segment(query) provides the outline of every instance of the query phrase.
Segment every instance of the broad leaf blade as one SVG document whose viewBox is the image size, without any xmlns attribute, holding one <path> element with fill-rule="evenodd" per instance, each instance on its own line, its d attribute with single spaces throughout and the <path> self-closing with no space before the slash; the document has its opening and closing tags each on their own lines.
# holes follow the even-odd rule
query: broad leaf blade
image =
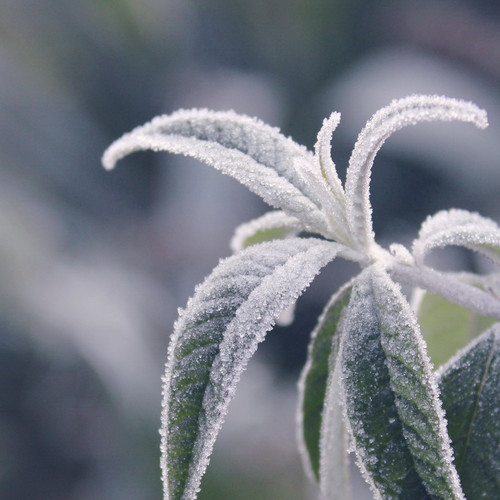
<svg viewBox="0 0 500 500">
<path fill-rule="evenodd" d="M 316 239 L 295 239 L 285 241 L 273 241 L 252 247 L 223 261 L 197 290 L 178 320 L 170 346 L 164 381 L 162 424 L 162 463 L 165 499 L 195 499 L 218 432 L 239 378 L 249 359 L 281 311 L 295 301 L 322 267 L 336 256 L 342 246 Z"/>
<path fill-rule="evenodd" d="M 230 112 L 217 112 L 206 110 L 182 110 L 170 115 L 163 115 L 123 136 L 112 144 L 103 155 L 103 163 L 106 168 L 113 168 L 117 161 L 133 152 L 141 150 L 167 151 L 193 157 L 210 165 L 233 177 L 261 197 L 272 206 L 282 209 L 290 215 L 299 219 L 312 231 L 328 235 L 328 224 L 325 214 L 321 209 L 322 199 L 318 198 L 316 182 L 307 182 L 299 168 L 304 164 L 313 164 L 315 158 L 306 149 L 283 135 L 276 129 L 265 124 L 258 120 Z"/>
<path fill-rule="evenodd" d="M 383 498 L 422 498 L 463 499 L 456 471 L 452 463 L 452 456 L 435 382 L 418 326 L 408 304 L 399 289 L 382 269 L 370 267 L 356 280 L 346 315 L 341 351 L 344 377 L 346 409 L 358 459 L 375 491 Z"/>
<path fill-rule="evenodd" d="M 339 339 L 339 325 L 342 312 L 349 302 L 351 291 L 351 285 L 349 284 L 340 289 L 332 298 L 326 307 L 312 335 L 308 350 L 308 358 L 303 370 L 299 383 L 298 432 L 299 442 L 306 468 L 319 480 L 320 462 L 320 441 L 323 410 L 329 373 L 333 368 L 338 351 Z"/>
<path fill-rule="evenodd" d="M 487 498 L 500 498 L 500 420 L 499 416 L 500 400 L 500 324 L 497 323 L 451 360 L 439 373 L 439 385 L 444 408 L 448 418 L 448 430 L 454 450 L 456 467 L 459 473 L 463 490 L 468 500 Z"/>
</svg>

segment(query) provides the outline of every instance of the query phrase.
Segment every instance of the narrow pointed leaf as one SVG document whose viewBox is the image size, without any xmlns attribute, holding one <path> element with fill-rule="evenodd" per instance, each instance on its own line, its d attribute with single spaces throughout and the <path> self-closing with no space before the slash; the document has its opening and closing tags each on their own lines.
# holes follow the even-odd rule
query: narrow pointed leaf
<svg viewBox="0 0 500 500">
<path fill-rule="evenodd" d="M 165 499 L 195 499 L 218 432 L 239 378 L 249 359 L 281 311 L 295 301 L 322 267 L 336 256 L 342 246 L 316 239 L 295 239 L 285 241 L 275 241 L 253 246 L 223 261 L 196 291 L 176 323 L 170 347 L 164 380 L 162 424 L 162 463 Z"/>
<path fill-rule="evenodd" d="M 419 329 L 409 305 L 397 286 L 381 268 L 372 266 L 364 271 L 355 282 L 346 316 L 341 350 L 347 414 L 359 463 L 374 491 L 382 498 L 418 498 L 463 499 L 457 474 L 452 462 L 452 453 L 438 396 L 437 386 Z"/>
<path fill-rule="evenodd" d="M 276 239 L 283 239 L 292 237 L 304 230 L 302 223 L 297 219 L 288 215 L 281 211 L 273 211 L 267 213 L 260 217 L 238 226 L 231 240 L 230 244 L 231 250 L 235 253 L 255 244 Z"/>
<path fill-rule="evenodd" d="M 433 216 L 428 217 L 422 225 L 419 236 L 413 243 L 413 254 L 417 263 L 423 264 L 426 255 L 435 248 L 442 248 L 449 245 L 458 245 L 484 254 L 495 262 L 500 264 L 500 229 L 494 221 L 474 213 L 462 210 L 455 209 L 439 212 Z"/>
<path fill-rule="evenodd" d="M 457 121 L 470 122 L 480 128 L 485 128 L 487 124 L 486 112 L 471 103 L 445 97 L 422 95 L 418 95 L 396 100 L 388 106 L 378 110 L 367 123 L 359 135 L 350 159 L 346 179 L 346 202 L 347 218 L 352 237 L 359 248 L 368 248 L 372 245 L 374 240 L 373 235 L 369 191 L 371 170 L 375 156 L 387 138 L 398 130 L 406 126 L 426 121 Z"/>
<path fill-rule="evenodd" d="M 320 440 L 322 420 L 328 377 L 335 364 L 339 341 L 339 324 L 342 312 L 348 303 L 352 287 L 348 284 L 340 289 L 332 298 L 326 307 L 312 335 L 308 350 L 308 358 L 303 370 L 299 383 L 298 429 L 298 437 L 306 470 L 319 481 L 320 459 Z M 340 448 L 342 443 L 338 443 Z"/>
<path fill-rule="evenodd" d="M 500 403 L 500 324 L 497 323 L 463 350 L 439 371 L 439 385 L 444 408 L 448 418 L 448 430 L 454 450 L 456 467 L 459 473 L 463 490 L 468 500 L 500 498 L 500 417 L 499 413 Z"/>
<path fill-rule="evenodd" d="M 452 303 L 438 295 L 422 292 L 416 311 L 419 325 L 428 346 L 428 350 L 434 367 L 439 367 L 451 358 L 457 351 L 465 346 L 493 323 L 493 319 L 480 315 L 468 308 Z"/>
<path fill-rule="evenodd" d="M 340 207 L 345 207 L 345 194 L 334 163 L 331 157 L 331 144 L 332 136 L 340 121 L 340 113 L 334 112 L 329 118 L 325 119 L 317 137 L 317 141 L 315 145 L 315 155 L 319 165 L 321 173 L 326 180 Z"/>
<path fill-rule="evenodd" d="M 190 156 L 208 164 L 235 178 L 274 207 L 282 209 L 290 215 L 299 219 L 312 231 L 327 235 L 328 231 L 327 219 L 321 209 L 321 200 L 317 198 L 317 187 L 314 183 L 306 182 L 297 167 L 298 163 L 313 163 L 314 156 L 304 148 L 282 134 L 275 128 L 269 126 L 256 119 L 230 112 L 217 112 L 206 110 L 182 110 L 170 115 L 163 115 L 123 136 L 112 144 L 103 154 L 103 163 L 106 168 L 113 168 L 117 161 L 133 152 L 141 150 L 168 151 L 172 153 Z"/>
</svg>

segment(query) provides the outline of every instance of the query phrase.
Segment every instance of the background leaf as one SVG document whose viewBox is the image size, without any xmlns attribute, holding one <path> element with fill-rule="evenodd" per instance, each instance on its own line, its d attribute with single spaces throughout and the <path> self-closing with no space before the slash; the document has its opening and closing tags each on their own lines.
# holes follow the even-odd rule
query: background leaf
<svg viewBox="0 0 500 500">
<path fill-rule="evenodd" d="M 492 318 L 480 315 L 469 309 L 450 302 L 438 295 L 422 292 L 417 309 L 417 318 L 428 347 L 428 352 L 435 367 L 437 368 L 447 361 L 460 349 L 464 347 L 494 322 Z"/>
<path fill-rule="evenodd" d="M 287 241 L 273 241 L 252 247 L 223 261 L 195 292 L 176 324 L 173 338 L 170 346 L 164 381 L 162 425 L 162 463 L 165 499 L 195 499 L 218 432 L 239 378 L 249 359 L 281 311 L 295 301 L 322 267 L 335 257 L 341 245 L 312 238 L 308 239 L 295 238 Z"/>
<path fill-rule="evenodd" d="M 235 253 L 243 249 L 255 244 L 276 239 L 283 239 L 295 236 L 303 230 L 303 226 L 299 220 L 281 211 L 271 211 L 258 218 L 252 220 L 237 227 L 230 243 L 231 250 Z"/>
<path fill-rule="evenodd" d="M 381 268 L 371 267 L 364 271 L 355 282 L 345 321 L 345 329 L 341 348 L 345 389 L 346 409 L 359 462 L 373 488 L 384 498 L 440 498 L 444 499 L 463 498 L 452 461 L 450 448 L 435 383 L 423 341 L 409 306 L 399 289 Z"/>
<path fill-rule="evenodd" d="M 306 467 L 319 481 L 320 455 L 320 433 L 322 422 L 322 416 L 329 372 L 332 368 L 338 351 L 339 343 L 338 327 L 342 312 L 349 302 L 352 286 L 349 284 L 342 287 L 332 298 L 326 307 L 312 335 L 308 351 L 308 358 L 303 370 L 299 384 L 299 427 L 298 431 Z M 339 443 L 340 448 L 343 443 Z"/>
<path fill-rule="evenodd" d="M 500 403 L 500 324 L 497 323 L 469 346 L 454 357 L 440 372 L 439 386 L 441 391 L 441 397 L 448 421 L 448 430 L 454 450 L 456 467 L 459 473 L 463 490 L 468 500 L 500 498 L 500 417 L 499 413 Z"/>
</svg>

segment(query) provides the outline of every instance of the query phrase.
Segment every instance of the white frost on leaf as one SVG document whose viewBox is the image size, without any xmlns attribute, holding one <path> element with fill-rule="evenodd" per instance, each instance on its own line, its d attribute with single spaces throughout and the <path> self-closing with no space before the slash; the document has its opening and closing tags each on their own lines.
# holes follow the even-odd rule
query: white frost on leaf
<svg viewBox="0 0 500 500">
<path fill-rule="evenodd" d="M 175 325 L 164 378 L 162 424 L 162 464 L 165 499 L 195 499 L 201 479 L 207 466 L 214 443 L 241 374 L 250 358 L 282 310 L 294 302 L 323 266 L 333 259 L 342 248 L 340 244 L 319 240 L 319 238 L 285 240 L 278 240 L 253 246 L 221 262 L 203 284 L 199 285 Z M 195 435 L 182 429 L 193 417 L 197 421 Z M 181 458 L 188 452 L 189 468 L 187 475 L 181 460 L 180 473 L 177 467 Z M 202 390 L 201 408 L 192 398 Z M 202 369 L 207 369 L 206 375 L 199 375 Z M 186 408 L 192 408 L 186 415 Z"/>
<path fill-rule="evenodd" d="M 417 95 L 395 100 L 388 106 L 378 110 L 367 123 L 359 135 L 350 158 L 346 179 L 346 201 L 347 219 L 352 237 L 359 250 L 364 249 L 369 250 L 375 245 L 372 224 L 369 190 L 371 171 L 375 156 L 385 141 L 390 135 L 404 127 L 426 121 L 459 121 L 472 123 L 480 128 L 484 128 L 488 125 L 486 112 L 480 109 L 472 103 L 440 96 Z"/>
<path fill-rule="evenodd" d="M 320 500 L 348 500 L 352 497 L 350 481 L 347 431 L 343 416 L 344 400 L 344 390 L 340 363 L 338 359 L 332 359 L 330 364 L 331 368 L 328 379 L 324 405 L 322 416 L 320 447 Z M 332 356 L 338 357 L 338 348 L 332 352 Z"/>
<path fill-rule="evenodd" d="M 417 239 L 413 243 L 413 254 L 417 263 L 422 265 L 425 258 L 431 250 L 451 245 L 462 246 L 485 255 L 500 265 L 500 229 L 494 221 L 478 214 L 463 210 L 453 209 L 448 211 L 441 211 L 434 215 L 427 218 L 423 223 Z"/>
<path fill-rule="evenodd" d="M 253 244 L 274 239 L 279 239 L 292 237 L 298 235 L 304 228 L 303 224 L 297 219 L 288 215 L 284 212 L 280 211 L 271 211 L 258 218 L 252 220 L 237 227 L 230 243 L 230 248 L 234 254 Z"/>
<path fill-rule="evenodd" d="M 338 241 L 345 243 L 349 242 L 347 229 L 345 193 L 334 163 L 331 157 L 331 146 L 332 134 L 337 127 L 340 121 L 340 113 L 334 112 L 329 118 L 325 119 L 317 137 L 317 141 L 315 145 L 315 158 L 321 174 L 326 181 L 329 190 L 334 197 L 328 196 L 330 209 L 335 215 L 331 222 L 337 235 Z"/>
<path fill-rule="evenodd" d="M 193 157 L 231 176 L 246 186 L 272 206 L 283 210 L 292 216 L 300 219 L 309 230 L 329 236 L 327 217 L 321 208 L 323 201 L 314 182 L 305 178 L 297 169 L 297 165 L 310 164 L 314 163 L 314 156 L 307 149 L 282 135 L 278 129 L 271 127 L 256 119 L 230 112 L 215 112 L 207 110 L 182 110 L 170 115 L 158 116 L 148 123 L 133 130 L 116 141 L 105 151 L 102 161 L 107 170 L 113 168 L 117 161 L 133 152 L 141 150 L 166 151 Z"/>
<path fill-rule="evenodd" d="M 397 282 L 407 284 L 413 287 L 419 287 L 424 289 L 431 293 L 437 294 L 456 304 L 470 309 L 482 315 L 500 319 L 500 301 L 497 294 L 488 288 L 489 283 L 493 285 L 496 281 L 489 279 L 482 280 L 480 279 L 476 280 L 473 286 L 469 275 L 440 272 L 426 266 L 415 266 L 405 265 L 398 262 L 393 262 L 388 266 L 388 270 L 392 278 Z M 475 284 L 484 284 L 485 291 L 479 288 Z M 498 288 L 493 289 L 498 291 Z"/>
<path fill-rule="evenodd" d="M 437 498 L 464 499 L 457 473 L 453 464 L 452 453 L 436 381 L 416 319 L 398 284 L 394 283 L 379 264 L 365 270 L 356 280 L 345 319 L 345 331 L 342 337 L 341 354 L 345 387 L 346 413 L 360 467 L 378 498 L 399 498 L 400 494 L 408 495 L 411 485 L 406 482 L 413 466 L 429 494 Z"/>
<path fill-rule="evenodd" d="M 184 110 L 158 117 L 118 139 L 103 153 L 103 165 L 110 170 L 122 157 L 139 150 L 165 151 L 191 156 L 238 180 L 278 210 L 238 227 L 230 246 L 236 254 L 222 262 L 199 287 L 176 323 L 165 372 L 163 394 L 161 462 L 166 500 L 194 499 L 239 377 L 260 342 L 284 310 L 293 306 L 298 296 L 325 264 L 338 255 L 370 267 L 354 280 L 356 284 L 347 309 L 340 348 L 341 370 L 331 362 L 323 425 L 332 431 L 321 430 L 321 457 L 313 459 L 320 469 L 322 494 L 331 498 L 336 466 L 342 462 L 343 450 L 335 450 L 334 439 L 341 439 L 338 396 L 343 393 L 347 415 L 345 427 L 358 442 L 356 449 L 360 466 L 379 498 L 384 491 L 397 494 L 398 488 L 410 494 L 415 486 L 408 477 L 414 465 L 431 495 L 456 499 L 463 498 L 454 468 L 435 383 L 418 326 L 399 288 L 393 281 L 423 288 L 482 314 L 500 319 L 500 290 L 498 275 L 472 280 L 449 273 L 440 273 L 422 264 L 430 250 L 448 245 L 462 245 L 500 262 L 500 228 L 491 220 L 458 209 L 439 213 L 426 220 L 413 247 L 413 255 L 396 243 L 387 252 L 374 241 L 369 194 L 371 171 L 376 153 L 391 134 L 404 127 L 426 121 L 463 121 L 484 129 L 487 125 L 486 113 L 471 103 L 444 97 L 422 95 L 396 100 L 373 115 L 361 132 L 350 157 L 344 190 L 331 157 L 331 137 L 341 118 L 337 112 L 325 119 L 317 138 L 314 154 L 259 120 L 234 113 L 203 110 Z M 387 418 L 381 425 L 395 448 L 378 450 L 379 435 L 367 436 L 368 428 L 359 416 L 375 417 L 370 409 L 376 403 Z M 302 231 L 319 234 L 328 240 L 295 238 Z M 426 455 L 414 434 L 432 445 Z M 392 482 L 391 468 L 397 468 L 403 475 Z M 437 466 L 435 477 L 426 469 L 425 462 Z M 393 436 L 394 426 L 406 426 L 404 430 Z M 359 402 L 364 394 L 368 406 Z M 424 487 L 417 477 L 417 489 Z"/>
</svg>

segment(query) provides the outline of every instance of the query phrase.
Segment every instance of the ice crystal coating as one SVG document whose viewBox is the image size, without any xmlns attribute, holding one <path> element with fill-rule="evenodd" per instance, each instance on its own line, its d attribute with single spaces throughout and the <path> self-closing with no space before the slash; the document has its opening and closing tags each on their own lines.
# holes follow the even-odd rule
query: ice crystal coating
<svg viewBox="0 0 500 500">
<path fill-rule="evenodd" d="M 117 161 L 130 153 L 141 150 L 167 151 L 193 157 L 233 177 L 261 197 L 270 205 L 285 211 L 290 215 L 299 218 L 310 229 L 325 235 L 329 234 L 326 215 L 321 209 L 323 200 L 318 194 L 316 185 L 302 175 L 296 165 L 312 164 L 314 156 L 303 147 L 279 133 L 278 129 L 266 125 L 259 120 L 229 112 L 215 112 L 207 110 L 182 110 L 170 115 L 165 115 L 154 118 L 151 122 L 135 129 L 113 143 L 104 153 L 103 164 L 108 169 L 113 168 Z"/>
<path fill-rule="evenodd" d="M 318 321 L 317 325 L 312 334 L 308 349 L 308 357 L 298 384 L 299 394 L 299 401 L 297 413 L 297 433 L 299 445 L 306 470 L 319 479 L 320 459 L 320 440 L 323 417 L 323 413 L 328 405 L 324 403 L 328 385 L 332 386 L 333 390 L 330 399 L 334 399 L 339 396 L 336 385 L 327 383 L 330 371 L 335 364 L 340 340 L 339 326 L 342 313 L 348 303 L 351 292 L 351 284 L 347 283 L 330 300 Z"/>
<path fill-rule="evenodd" d="M 242 371 L 281 311 L 295 301 L 322 267 L 335 257 L 340 248 L 339 244 L 313 239 L 296 239 L 290 242 L 277 240 L 252 247 L 221 262 L 209 277 L 199 286 L 175 325 L 164 377 L 162 427 L 162 467 L 166 499 L 195 499 L 201 479 L 207 466 L 214 442 Z"/>
<path fill-rule="evenodd" d="M 484 254 L 498 264 L 500 264 L 500 227 L 492 220 L 464 210 L 453 209 L 453 210 L 439 212 L 433 216 L 429 216 L 423 223 L 417 239 L 413 243 L 413 254 L 417 263 L 423 264 L 426 256 L 431 250 L 449 245 L 456 245 L 465 247 Z"/>
<path fill-rule="evenodd" d="M 237 227 L 230 243 L 231 250 L 235 253 L 254 244 L 275 239 L 283 239 L 298 235 L 304 228 L 302 223 L 297 219 L 292 217 L 281 211 L 273 211 L 267 213 L 260 217 L 252 220 Z"/>
<path fill-rule="evenodd" d="M 404 127 L 426 121 L 450 121 L 454 120 L 472 123 L 480 128 L 484 128 L 488 125 L 486 113 L 472 103 L 440 96 L 423 96 L 418 95 L 396 100 L 388 106 L 377 111 L 365 126 L 359 135 L 350 158 L 346 179 L 346 199 L 347 219 L 351 233 L 358 248 L 370 248 L 374 243 L 369 195 L 369 189 L 371 170 L 375 156 L 387 138 L 395 132 Z"/>
<path fill-rule="evenodd" d="M 346 317 L 341 350 L 346 402 L 346 412 L 361 469 L 365 470 L 376 495 L 382 498 L 400 498 L 422 494 L 422 485 L 431 497 L 447 499 L 464 499 L 458 476 L 452 461 L 452 454 L 436 383 L 416 319 L 398 287 L 377 264 L 365 270 L 355 282 Z"/>
</svg>

